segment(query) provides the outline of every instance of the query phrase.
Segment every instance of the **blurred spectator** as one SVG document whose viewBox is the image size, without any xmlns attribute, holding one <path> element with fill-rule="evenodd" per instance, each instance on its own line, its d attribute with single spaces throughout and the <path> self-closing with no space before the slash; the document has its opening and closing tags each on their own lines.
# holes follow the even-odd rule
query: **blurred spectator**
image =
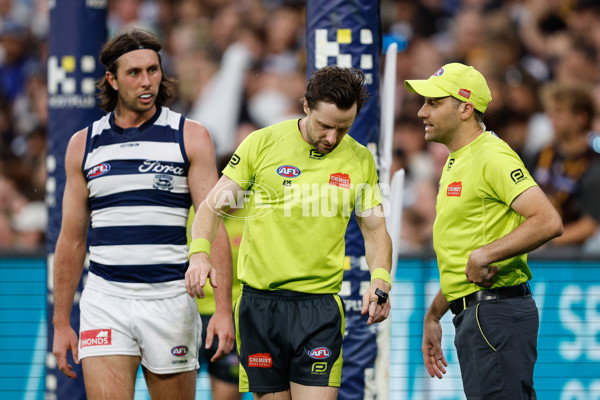
<svg viewBox="0 0 600 400">
<path fill-rule="evenodd" d="M 30 252 L 39 250 L 44 242 L 47 219 L 47 214 L 45 204 L 39 200 L 35 202 L 29 202 L 22 207 L 17 213 L 13 214 L 11 224 L 14 231 L 14 249 L 21 251 L 25 251 Z"/>
<path fill-rule="evenodd" d="M 28 28 L 15 20 L 7 19 L 0 22 L 0 47 L 2 54 L 0 65 L 0 91 L 3 96 L 13 100 L 24 91 L 25 81 L 26 78 L 24 70 L 27 64 L 30 60 L 28 50 L 30 43 L 30 37 Z"/>
<path fill-rule="evenodd" d="M 302 112 L 300 99 L 303 97 L 306 79 L 306 73 L 303 54 L 305 50 L 303 41 L 304 31 L 303 9 L 295 6 L 286 5 L 272 10 L 268 13 L 264 22 L 265 31 L 264 48 L 261 60 L 255 65 L 254 74 L 250 76 L 246 89 L 248 115 L 251 121 L 260 127 L 267 126 L 287 119 L 302 116 Z"/>
<path fill-rule="evenodd" d="M 529 116 L 525 113 L 517 111 L 507 107 L 505 107 L 494 114 L 496 122 L 489 125 L 494 127 L 494 132 L 502 139 L 523 159 L 523 152 L 527 136 L 527 125 L 529 121 Z M 526 166 L 527 162 L 523 160 Z"/>
<path fill-rule="evenodd" d="M 139 28 L 151 31 L 156 31 L 156 21 L 158 12 L 156 3 L 154 1 L 134 0 L 108 0 L 108 8 L 107 24 L 108 36 L 112 37 L 118 32 L 125 28 Z"/>
<path fill-rule="evenodd" d="M 451 59 L 458 62 L 468 62 L 468 59 L 474 56 L 474 53 L 481 52 L 484 47 L 485 30 L 484 21 L 480 11 L 473 7 L 461 9 L 453 19 L 452 24 L 452 47 L 447 47 L 445 53 L 446 59 Z"/>
<path fill-rule="evenodd" d="M 15 139 L 21 141 L 12 144 L 13 150 L 17 155 L 21 155 L 23 151 L 22 143 L 26 140 L 26 136 L 37 127 L 46 127 L 48 120 L 46 70 L 40 62 L 30 62 L 24 69 L 24 90 L 14 99 L 12 113 L 15 131 Z"/>
<path fill-rule="evenodd" d="M 223 57 L 221 67 L 207 83 L 197 98 L 190 112 L 190 118 L 202 121 L 207 127 L 213 138 L 216 154 L 220 155 L 230 153 L 235 149 L 234 145 L 236 130 L 240 116 L 240 112 L 246 76 L 252 64 L 252 53 L 243 43 L 234 43 L 226 51 Z"/>
<path fill-rule="evenodd" d="M 20 180 L 23 187 L 29 186 L 30 180 L 16 178 L 20 172 L 20 166 L 6 168 L 6 164 L 12 164 L 5 160 L 0 166 L 0 250 L 39 251 L 44 243 L 46 224 L 46 209 L 44 203 L 40 201 L 32 202 L 19 190 L 15 180 Z"/>
<path fill-rule="evenodd" d="M 596 0 L 575 0 L 573 11 L 567 22 L 569 29 L 573 32 L 575 36 L 588 39 L 593 46 L 598 50 L 600 50 L 600 3 Z"/>
<path fill-rule="evenodd" d="M 557 61 L 555 67 L 555 79 L 564 82 L 581 82 L 598 83 L 600 75 L 600 71 L 598 67 L 598 50 L 593 45 L 583 38 L 572 36 L 568 37 L 569 43 L 561 56 Z"/>
<path fill-rule="evenodd" d="M 46 129 L 42 126 L 38 126 L 31 131 L 27 136 L 25 146 L 25 151 L 22 156 L 22 163 L 25 169 L 29 171 L 30 175 L 30 184 L 29 196 L 33 201 L 44 200 L 46 173 Z"/>
<path fill-rule="evenodd" d="M 0 210 L 0 253 L 15 249 L 14 248 L 14 232 L 11 225 L 11 218 L 9 213 L 4 210 Z"/>
<path fill-rule="evenodd" d="M 400 168 L 405 168 L 405 186 L 403 204 L 403 211 L 400 247 L 400 252 L 415 252 L 432 250 L 432 230 L 435 217 L 435 208 L 437 192 L 437 186 L 443 165 L 447 157 L 448 153 L 445 146 L 434 143 L 426 143 L 424 136 L 424 126 L 421 121 L 405 116 L 396 119 L 394 137 L 395 154 L 391 174 Z"/>
<path fill-rule="evenodd" d="M 598 232 L 600 220 L 600 203 L 597 199 L 600 195 L 600 147 L 594 145 L 598 142 L 598 133 L 591 131 L 593 119 L 596 113 L 596 106 L 589 88 L 577 84 L 555 82 L 544 87 L 542 94 L 545 108 L 554 129 L 554 139 L 552 144 L 542 149 L 537 158 L 536 166 L 531 171 L 534 177 L 561 215 L 564 226 L 564 234 L 550 243 L 555 246 L 579 246 Z"/>
</svg>

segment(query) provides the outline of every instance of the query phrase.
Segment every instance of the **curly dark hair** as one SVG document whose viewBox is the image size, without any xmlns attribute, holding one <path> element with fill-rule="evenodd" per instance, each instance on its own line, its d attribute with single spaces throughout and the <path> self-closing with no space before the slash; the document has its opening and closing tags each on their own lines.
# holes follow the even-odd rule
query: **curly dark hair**
<svg viewBox="0 0 600 400">
<path fill-rule="evenodd" d="M 167 76 L 162 69 L 160 52 L 162 45 L 158 37 L 152 33 L 141 29 L 135 29 L 123 33 L 116 36 L 105 44 L 102 49 L 99 56 L 99 61 L 107 68 L 105 69 L 116 76 L 119 65 L 118 58 L 127 52 L 139 49 L 150 49 L 157 52 L 162 75 L 161 81 L 155 104 L 159 107 L 163 106 L 168 99 L 172 97 L 172 87 L 175 82 L 173 78 Z M 117 92 L 111 86 L 105 76 L 98 82 L 97 86 L 100 91 L 98 97 L 100 101 L 99 106 L 105 111 L 109 112 L 115 109 L 118 97 Z"/>
<path fill-rule="evenodd" d="M 319 102 L 333 103 L 339 108 L 345 110 L 351 108 L 356 102 L 358 115 L 363 106 L 368 100 L 368 93 L 365 84 L 366 79 L 364 74 L 361 70 L 352 68 L 343 68 L 336 66 L 326 66 L 316 71 L 307 83 L 305 98 L 310 109 L 314 109 Z"/>
</svg>

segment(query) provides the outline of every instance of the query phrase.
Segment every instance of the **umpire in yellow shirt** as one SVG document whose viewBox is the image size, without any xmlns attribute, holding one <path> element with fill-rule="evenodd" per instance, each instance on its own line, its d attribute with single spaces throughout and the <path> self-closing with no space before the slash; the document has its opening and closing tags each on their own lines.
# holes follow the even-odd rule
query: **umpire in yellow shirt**
<svg viewBox="0 0 600 400">
<path fill-rule="evenodd" d="M 190 264 L 186 277 L 189 293 L 201 296 L 207 274 L 212 271 L 208 255 L 218 224 L 218 216 L 226 212 L 228 206 L 245 202 L 248 193 L 247 215 L 238 257 L 238 277 L 244 286 L 235 308 L 236 340 L 240 365 L 239 390 L 252 392 L 260 400 L 336 400 L 341 377 L 344 312 L 338 293 L 342 285 L 345 235 L 348 222 L 354 210 L 365 241 L 366 259 L 371 272 L 371 284 L 363 294 L 363 314 L 369 313 L 368 325 L 387 319 L 390 309 L 388 293 L 391 288 L 391 240 L 386 229 L 374 160 L 370 151 L 347 134 L 366 99 L 365 76 L 362 71 L 329 66 L 317 71 L 308 82 L 303 102 L 306 117 L 282 122 L 251 133 L 239 146 L 216 186 L 200 207 L 193 223 Z"/>
<path fill-rule="evenodd" d="M 527 253 L 553 238 L 562 234 L 563 228 L 560 217 L 514 151 L 483 124 L 483 115 L 492 96 L 485 79 L 475 68 L 458 63 L 445 65 L 426 80 L 405 80 L 407 89 L 424 97 L 425 101 L 418 114 L 425 125 L 425 140 L 444 144 L 450 150 L 439 184 L 433 233 L 434 250 L 437 256 L 441 287 L 425 316 L 422 350 L 425 364 L 430 376 L 441 378 L 447 364 L 441 348 L 441 318 L 449 309 L 454 313 L 455 339 L 465 394 L 469 400 L 534 399 L 533 373 L 537 355 L 537 338 L 539 326 L 539 315 L 528 282 L 533 277 L 527 263 Z"/>
</svg>

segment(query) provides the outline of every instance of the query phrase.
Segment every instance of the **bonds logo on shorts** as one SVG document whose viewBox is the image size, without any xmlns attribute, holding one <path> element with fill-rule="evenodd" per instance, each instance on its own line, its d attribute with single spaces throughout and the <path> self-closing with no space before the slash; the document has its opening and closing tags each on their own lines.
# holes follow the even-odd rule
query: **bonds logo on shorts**
<svg viewBox="0 0 600 400">
<path fill-rule="evenodd" d="M 448 184 L 447 192 L 447 196 L 452 197 L 459 197 L 461 196 L 462 186 L 462 182 L 454 182 L 449 185 Z"/>
<path fill-rule="evenodd" d="M 288 165 L 284 165 L 277 168 L 277 173 L 281 176 L 288 178 L 294 178 L 299 176 L 301 172 L 300 169 L 294 166 Z"/>
<path fill-rule="evenodd" d="M 171 349 L 172 356 L 173 355 L 177 357 L 181 357 L 187 355 L 189 350 L 187 346 L 183 345 L 179 345 L 181 346 L 176 346 Z"/>
<path fill-rule="evenodd" d="M 350 189 L 350 185 L 351 181 L 349 176 L 348 174 L 340 173 L 335 173 L 330 175 L 330 179 L 329 184 L 332 185 L 339 186 L 337 187 L 343 188 Z"/>
<path fill-rule="evenodd" d="M 271 368 L 272 366 L 272 358 L 269 353 L 259 353 L 251 355 L 248 358 L 248 366 L 250 367 L 267 368 Z"/>
<path fill-rule="evenodd" d="M 87 174 L 87 178 L 92 179 L 98 177 L 107 173 L 111 168 L 110 164 L 106 163 L 102 163 L 93 167 L 89 170 Z"/>
<path fill-rule="evenodd" d="M 310 350 L 309 349 L 308 354 L 311 358 L 320 360 L 329 358 L 331 355 L 331 351 L 329 348 L 325 347 L 319 347 Z"/>
<path fill-rule="evenodd" d="M 93 330 L 82 331 L 80 335 L 80 347 L 83 348 L 88 346 L 111 345 L 111 329 L 97 329 Z"/>
<path fill-rule="evenodd" d="M 514 170 L 510 173 L 511 179 L 512 179 L 514 183 L 518 183 L 526 179 L 526 175 L 523 172 L 521 168 Z"/>
</svg>

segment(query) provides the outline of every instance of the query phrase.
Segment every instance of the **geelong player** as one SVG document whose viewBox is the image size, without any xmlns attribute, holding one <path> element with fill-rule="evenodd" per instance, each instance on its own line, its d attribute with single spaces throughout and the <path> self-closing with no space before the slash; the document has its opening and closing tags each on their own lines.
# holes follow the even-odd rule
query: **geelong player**
<svg viewBox="0 0 600 400">
<path fill-rule="evenodd" d="M 109 113 L 72 137 L 68 146 L 65 160 L 67 181 L 64 194 L 62 228 L 57 242 L 54 275 L 54 336 L 53 351 L 60 370 L 69 377 L 77 378 L 65 357 L 70 350 L 76 362 L 81 360 L 88 399 L 133 399 L 136 373 L 141 364 L 152 399 L 194 399 L 198 356 L 200 321 L 195 302 L 186 292 L 185 279 L 187 266 L 186 221 L 190 205 L 198 206 L 217 180 L 212 142 L 206 128 L 162 106 L 170 96 L 169 85 L 173 82 L 163 74 L 159 52 L 162 46 L 155 36 L 145 31 L 135 30 L 117 36 L 105 44 L 99 57 L 107 72 L 100 85 L 101 107 Z M 213 264 L 219 267 L 219 277 L 211 276 L 217 307 L 208 329 L 209 338 L 216 334 L 219 338 L 218 356 L 230 352 L 233 342 L 231 291 L 231 261 L 228 241 L 224 228 L 218 227 Z M 89 275 L 80 301 L 81 319 L 79 341 L 69 322 L 75 291 L 82 274 L 90 218 L 91 226 Z M 202 288 L 197 288 L 196 295 L 203 297 Z"/>
</svg>

